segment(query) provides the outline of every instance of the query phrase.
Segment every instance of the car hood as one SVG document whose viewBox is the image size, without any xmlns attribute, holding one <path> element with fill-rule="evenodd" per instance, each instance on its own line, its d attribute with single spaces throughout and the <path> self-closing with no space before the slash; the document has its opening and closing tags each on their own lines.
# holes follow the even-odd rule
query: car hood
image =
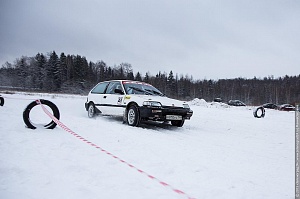
<svg viewBox="0 0 300 199">
<path fill-rule="evenodd" d="M 134 101 L 138 103 L 141 107 L 144 101 L 154 101 L 159 102 L 163 105 L 161 106 L 168 106 L 183 107 L 183 104 L 186 104 L 186 102 L 170 98 L 163 96 L 145 95 L 127 95 L 130 96 L 130 101 Z"/>
</svg>

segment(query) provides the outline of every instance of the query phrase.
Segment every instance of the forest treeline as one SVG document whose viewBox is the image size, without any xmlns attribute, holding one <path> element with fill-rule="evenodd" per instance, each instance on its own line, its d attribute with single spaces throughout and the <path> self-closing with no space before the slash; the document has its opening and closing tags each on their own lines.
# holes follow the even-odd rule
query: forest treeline
<svg viewBox="0 0 300 199">
<path fill-rule="evenodd" d="M 296 76 L 287 76 L 276 78 L 272 76 L 261 78 L 257 78 L 247 79 L 243 78 L 210 80 L 193 80 L 192 76 L 178 74 L 173 71 L 165 72 L 160 71 L 155 75 L 151 75 L 149 72 L 143 75 L 139 72 L 134 73 L 131 64 L 127 63 L 122 63 L 116 66 L 109 66 L 103 61 L 99 61 L 95 63 L 87 60 L 84 56 L 76 55 L 66 55 L 62 52 L 59 56 L 54 50 L 46 55 L 39 53 L 33 57 L 22 56 L 21 58 L 17 58 L 13 64 L 6 62 L 0 69 L 0 88 L 6 88 L 42 92 L 58 92 L 63 93 L 86 94 L 97 82 L 114 79 L 125 79 L 143 81 L 151 84 L 170 97 L 182 100 L 190 100 L 196 98 L 204 99 L 211 102 L 215 98 L 221 98 L 226 102 L 232 99 L 238 99 L 249 105 L 259 105 L 268 102 L 279 104 L 289 103 L 294 104 L 300 102 L 300 75 Z"/>
</svg>

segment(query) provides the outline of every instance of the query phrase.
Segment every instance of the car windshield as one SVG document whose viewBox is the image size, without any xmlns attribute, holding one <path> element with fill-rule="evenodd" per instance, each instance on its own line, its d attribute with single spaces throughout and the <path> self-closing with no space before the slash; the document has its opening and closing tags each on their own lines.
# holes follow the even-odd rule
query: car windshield
<svg viewBox="0 0 300 199">
<path fill-rule="evenodd" d="M 146 83 L 140 82 L 123 82 L 123 85 L 127 94 L 131 94 L 148 95 L 155 95 L 164 96 L 164 94 L 162 93 L 157 89 L 151 85 Z"/>
</svg>

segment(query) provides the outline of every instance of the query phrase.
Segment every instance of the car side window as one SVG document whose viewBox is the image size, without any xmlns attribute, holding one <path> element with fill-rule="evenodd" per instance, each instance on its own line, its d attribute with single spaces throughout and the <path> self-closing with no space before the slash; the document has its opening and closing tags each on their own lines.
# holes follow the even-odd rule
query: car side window
<svg viewBox="0 0 300 199">
<path fill-rule="evenodd" d="M 93 93 L 100 94 L 104 94 L 108 84 L 110 83 L 108 82 L 104 82 L 99 84 L 90 92 Z"/>
<path fill-rule="evenodd" d="M 110 83 L 107 89 L 106 93 L 109 94 L 115 94 L 115 89 L 122 89 L 121 84 L 120 82 L 110 82 Z"/>
</svg>

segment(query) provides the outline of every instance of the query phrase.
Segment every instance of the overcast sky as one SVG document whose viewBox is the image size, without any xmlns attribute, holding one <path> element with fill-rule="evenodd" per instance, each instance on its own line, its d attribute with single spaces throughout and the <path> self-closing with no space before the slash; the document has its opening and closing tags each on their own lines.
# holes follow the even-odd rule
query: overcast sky
<svg viewBox="0 0 300 199">
<path fill-rule="evenodd" d="M 160 71 L 169 73 L 170 69 L 175 73 L 192 75 L 194 79 L 215 79 L 243 77 L 247 78 L 271 76 L 300 75 L 300 0 L 184 0 L 69 0 L 0 0 L 0 66 L 7 61 L 13 63 L 15 59 L 23 56 L 34 56 L 39 52 L 45 54 L 54 50 L 59 54 L 61 53 L 85 56 L 87 60 L 95 62 L 102 60 L 110 66 L 118 65 L 123 62 L 131 63 L 135 72 L 140 71 L 144 76 L 147 71 L 152 75 L 156 75 Z"/>
</svg>

